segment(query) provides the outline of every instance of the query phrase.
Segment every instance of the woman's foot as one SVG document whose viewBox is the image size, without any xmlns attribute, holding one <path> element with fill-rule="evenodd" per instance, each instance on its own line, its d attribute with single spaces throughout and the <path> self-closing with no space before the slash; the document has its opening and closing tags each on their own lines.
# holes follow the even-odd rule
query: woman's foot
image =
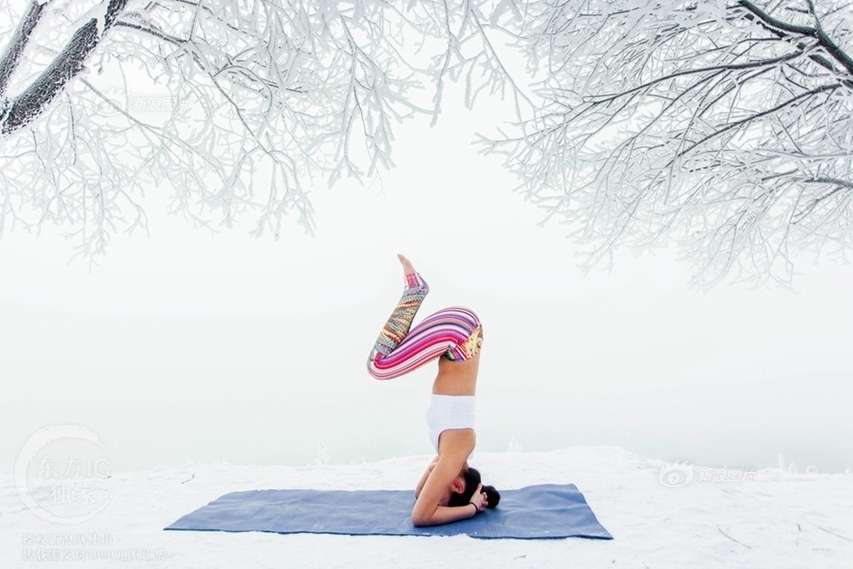
<svg viewBox="0 0 853 569">
<path fill-rule="evenodd" d="M 404 277 L 406 284 L 406 288 L 412 291 L 416 291 L 424 296 L 429 290 L 429 286 L 420 274 L 414 268 L 411 262 L 403 255 L 398 253 L 398 257 L 404 269 Z"/>
<path fill-rule="evenodd" d="M 402 265 L 404 270 L 404 274 L 407 275 L 415 272 L 412 263 L 403 255 L 398 253 L 397 255 Z"/>
</svg>

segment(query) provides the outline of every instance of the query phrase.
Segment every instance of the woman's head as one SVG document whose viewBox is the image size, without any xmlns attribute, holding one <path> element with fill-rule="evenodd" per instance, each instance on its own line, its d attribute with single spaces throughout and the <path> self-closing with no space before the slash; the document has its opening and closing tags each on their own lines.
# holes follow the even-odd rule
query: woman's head
<svg viewBox="0 0 853 569">
<path fill-rule="evenodd" d="M 472 467 L 468 466 L 463 468 L 459 475 L 452 483 L 452 489 L 450 498 L 448 502 L 448 506 L 462 506 L 468 504 L 481 482 L 481 476 L 479 471 Z M 482 485 L 482 491 L 486 493 L 487 499 L 487 507 L 492 508 L 496 507 L 500 499 L 500 493 L 492 486 Z"/>
</svg>

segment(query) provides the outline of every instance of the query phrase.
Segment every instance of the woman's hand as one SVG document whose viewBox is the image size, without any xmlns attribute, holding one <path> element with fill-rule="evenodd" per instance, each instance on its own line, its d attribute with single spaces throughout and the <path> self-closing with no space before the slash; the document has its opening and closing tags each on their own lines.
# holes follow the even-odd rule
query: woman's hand
<svg viewBox="0 0 853 569">
<path fill-rule="evenodd" d="M 486 493 L 482 489 L 482 483 L 480 483 L 471 498 L 469 502 L 474 504 L 477 508 L 477 511 L 480 512 L 486 509 L 488 502 Z"/>
</svg>

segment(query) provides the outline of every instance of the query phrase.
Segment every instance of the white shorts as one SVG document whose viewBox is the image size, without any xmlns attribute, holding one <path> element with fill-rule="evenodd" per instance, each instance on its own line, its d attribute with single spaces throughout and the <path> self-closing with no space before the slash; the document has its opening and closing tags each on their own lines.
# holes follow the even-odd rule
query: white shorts
<svg viewBox="0 0 853 569">
<path fill-rule="evenodd" d="M 444 430 L 456 428 L 475 428 L 475 395 L 451 395 L 431 394 L 430 403 L 426 413 L 426 420 L 428 428 L 430 441 L 437 453 L 438 451 L 439 439 L 440 435 Z"/>
</svg>

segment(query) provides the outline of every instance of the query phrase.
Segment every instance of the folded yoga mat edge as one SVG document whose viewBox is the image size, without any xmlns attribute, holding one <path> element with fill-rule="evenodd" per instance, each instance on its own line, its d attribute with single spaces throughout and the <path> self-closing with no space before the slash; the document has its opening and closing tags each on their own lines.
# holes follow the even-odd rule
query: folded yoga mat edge
<svg viewBox="0 0 853 569">
<path fill-rule="evenodd" d="M 598 539 L 613 539 L 612 535 L 601 525 L 575 484 L 539 484 L 515 489 L 501 490 L 501 505 L 471 518 L 437 526 L 417 527 L 411 524 L 409 515 L 414 501 L 414 493 L 410 490 L 323 490 L 309 489 L 251 490 L 230 492 L 180 518 L 163 529 L 175 531 L 214 531 L 237 532 L 255 531 L 284 534 L 308 533 L 312 534 L 406 536 L 415 535 L 438 536 L 464 535 L 486 539 L 560 539 L 570 537 Z"/>
</svg>

